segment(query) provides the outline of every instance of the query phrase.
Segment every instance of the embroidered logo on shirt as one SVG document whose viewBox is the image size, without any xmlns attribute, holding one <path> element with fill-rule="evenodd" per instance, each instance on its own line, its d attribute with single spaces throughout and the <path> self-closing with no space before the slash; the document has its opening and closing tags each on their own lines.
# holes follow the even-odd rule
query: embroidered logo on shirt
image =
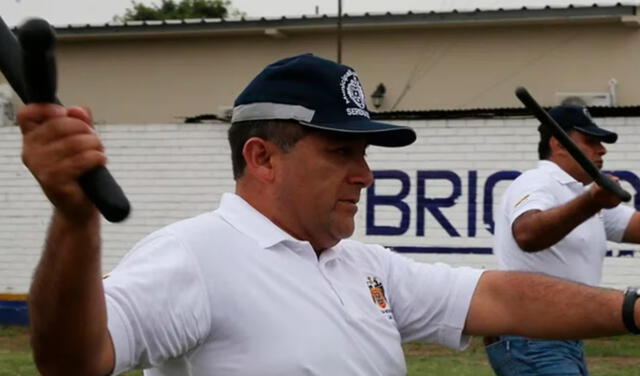
<svg viewBox="0 0 640 376">
<path fill-rule="evenodd" d="M 384 287 L 381 281 L 377 277 L 371 276 L 367 276 L 367 280 L 366 282 L 370 292 L 373 301 L 376 306 L 380 309 L 380 313 L 382 313 L 386 319 L 390 320 L 394 320 L 393 312 L 386 298 L 385 293 Z"/>
<path fill-rule="evenodd" d="M 384 287 L 381 282 L 378 281 L 376 277 L 367 276 L 367 284 L 369 288 L 373 301 L 377 304 L 380 309 L 387 309 L 388 305 L 384 292 Z"/>
</svg>

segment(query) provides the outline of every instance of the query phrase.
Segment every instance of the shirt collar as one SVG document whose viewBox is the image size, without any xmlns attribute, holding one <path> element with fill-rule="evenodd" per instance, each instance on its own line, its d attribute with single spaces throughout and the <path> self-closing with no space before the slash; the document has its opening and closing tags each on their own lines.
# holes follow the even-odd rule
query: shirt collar
<svg viewBox="0 0 640 376">
<path fill-rule="evenodd" d="M 232 193 L 224 193 L 221 199 L 219 207 L 215 212 L 219 215 L 233 227 L 247 236 L 253 239 L 263 248 L 269 248 L 283 241 L 301 242 L 277 226 L 261 213 L 239 196 Z"/>
<path fill-rule="evenodd" d="M 549 174 L 561 184 L 565 185 L 573 183 L 577 183 L 578 184 L 583 185 L 562 169 L 555 163 L 551 161 L 547 160 L 538 160 L 538 168 L 549 173 Z"/>
</svg>

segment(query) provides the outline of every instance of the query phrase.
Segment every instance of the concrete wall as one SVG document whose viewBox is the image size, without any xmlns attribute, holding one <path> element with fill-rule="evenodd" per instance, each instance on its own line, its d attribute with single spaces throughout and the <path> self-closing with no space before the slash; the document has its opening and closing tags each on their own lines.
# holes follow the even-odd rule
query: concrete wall
<svg viewBox="0 0 640 376">
<path fill-rule="evenodd" d="M 414 145 L 401 149 L 372 147 L 368 152 L 371 168 L 379 174 L 392 169 L 395 179 L 376 179 L 375 189 L 363 192 L 354 238 L 416 252 L 409 255 L 419 260 L 490 268 L 496 265 L 492 254 L 481 254 L 491 248 L 490 220 L 493 208 L 488 201 L 497 202 L 508 181 L 500 181 L 487 187 L 488 178 L 504 177 L 504 171 L 522 171 L 536 165 L 536 123 L 531 119 L 510 118 L 397 122 L 414 126 L 419 136 Z M 207 124 L 97 125 L 109 155 L 109 168 L 126 192 L 133 206 L 131 217 L 122 224 L 103 223 L 104 271 L 109 271 L 137 240 L 162 225 L 215 208 L 222 192 L 233 190 L 229 153 L 226 141 L 227 123 Z M 0 294 L 23 294 L 27 292 L 32 273 L 40 254 L 51 209 L 33 179 L 20 162 L 20 133 L 16 126 L 2 126 L 0 130 Z M 637 146 L 640 141 L 640 118 L 596 119 L 602 125 L 620 133 L 620 142 L 610 147 L 604 169 L 627 171 L 626 177 L 637 177 L 640 173 L 637 167 L 640 156 Z M 633 245 L 612 245 L 613 256 L 607 259 L 603 283 L 608 286 L 620 287 L 636 283 L 640 260 Z M 399 195 L 404 183 L 408 191 L 397 199 L 403 203 L 396 206 L 367 205 L 367 195 Z M 633 193 L 637 208 L 640 183 L 631 179 L 622 183 Z M 424 183 L 423 199 L 437 199 L 418 208 L 418 187 Z M 385 235 L 380 235 L 382 225 L 392 229 Z M 403 215 L 408 220 L 406 228 L 401 227 Z M 438 220 L 434 214 L 439 210 L 442 216 Z M 423 222 L 417 226 L 419 216 Z"/>
</svg>

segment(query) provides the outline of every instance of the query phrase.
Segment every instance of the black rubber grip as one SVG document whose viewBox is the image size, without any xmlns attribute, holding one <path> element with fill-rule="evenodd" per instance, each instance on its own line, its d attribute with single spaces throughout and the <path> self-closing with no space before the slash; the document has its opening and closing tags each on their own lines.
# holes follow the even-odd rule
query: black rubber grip
<svg viewBox="0 0 640 376">
<path fill-rule="evenodd" d="M 80 185 L 87 196 L 94 204 L 106 219 L 111 222 L 120 222 L 128 217 L 130 210 L 130 204 L 125 194 L 106 167 L 101 166 L 85 172 L 78 180 Z"/>
<path fill-rule="evenodd" d="M 18 38 L 22 47 L 22 69 L 24 76 L 24 86 L 26 91 L 27 103 L 60 103 L 56 97 L 57 77 L 54 51 L 55 47 L 55 37 L 52 27 L 43 19 L 30 19 L 19 29 Z M 83 174 L 79 179 L 79 183 L 86 195 L 109 222 L 119 222 L 127 218 L 130 211 L 130 205 L 124 193 L 106 167 L 100 166 Z"/>
<path fill-rule="evenodd" d="M 5 23 L 0 16 L 0 70 L 8 82 L 16 93 L 25 104 L 27 102 L 26 91 L 24 87 L 22 68 L 22 55 L 20 45 L 16 37 Z"/>
<path fill-rule="evenodd" d="M 56 98 L 57 86 L 57 80 L 56 65 L 54 53 L 55 45 L 55 37 L 52 29 L 46 21 L 41 19 L 31 19 L 24 24 L 19 30 L 18 36 L 22 49 L 23 74 L 27 98 L 29 103 L 60 103 Z"/>
<path fill-rule="evenodd" d="M 557 123 L 535 100 L 524 87 L 518 87 L 514 93 L 517 97 L 533 114 L 551 133 L 567 150 L 571 155 L 596 183 L 605 189 L 613 193 L 624 202 L 630 201 L 631 197 L 630 193 L 626 191 L 617 183 L 604 174 L 588 159 L 567 134 Z"/>
</svg>

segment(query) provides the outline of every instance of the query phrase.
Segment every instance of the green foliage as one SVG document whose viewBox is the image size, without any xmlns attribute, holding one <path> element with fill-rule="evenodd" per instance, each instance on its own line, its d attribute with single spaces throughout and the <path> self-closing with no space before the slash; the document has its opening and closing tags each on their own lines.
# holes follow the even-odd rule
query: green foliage
<svg viewBox="0 0 640 376">
<path fill-rule="evenodd" d="M 243 16 L 243 13 L 231 8 L 231 0 L 181 0 L 178 2 L 175 0 L 161 0 L 160 4 L 145 5 L 132 0 L 132 7 L 127 9 L 124 15 L 120 16 L 115 16 L 114 20 L 119 22 L 130 21 L 140 21 L 197 18 L 195 19 L 208 18 L 225 18 L 230 15 L 235 16 Z"/>
</svg>

